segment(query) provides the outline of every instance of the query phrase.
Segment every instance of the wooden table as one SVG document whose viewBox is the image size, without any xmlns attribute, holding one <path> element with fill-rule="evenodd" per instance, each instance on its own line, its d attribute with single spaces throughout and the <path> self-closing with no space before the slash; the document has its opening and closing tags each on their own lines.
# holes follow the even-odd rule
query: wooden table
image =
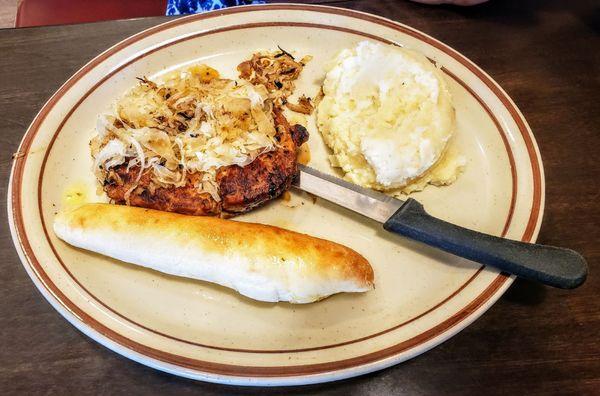
<svg viewBox="0 0 600 396">
<path fill-rule="evenodd" d="M 0 388 L 3 393 L 46 394 L 163 394 L 278 393 L 391 394 L 598 394 L 600 390 L 600 219 L 600 8 L 591 1 L 495 1 L 473 8 L 429 7 L 398 0 L 372 1 L 333 1 L 337 5 L 382 15 L 415 27 L 451 45 L 477 63 L 505 88 L 526 116 L 538 140 L 546 171 L 546 211 L 539 241 L 581 250 L 590 263 L 590 276 L 586 284 L 576 291 L 563 291 L 519 281 L 479 320 L 450 340 L 423 355 L 392 368 L 358 378 L 335 383 L 288 389 L 245 389 L 196 382 L 161 373 L 128 360 L 91 341 L 66 322 L 38 293 L 21 265 L 13 247 L 6 220 L 6 208 L 1 209 L 0 250 L 3 258 L 0 264 Z M 90 24 L 0 31 L 0 129 L 0 159 L 1 195 L 5 198 L 11 158 L 26 128 L 42 104 L 77 68 L 107 47 L 136 32 L 164 21 L 165 17 Z"/>
</svg>

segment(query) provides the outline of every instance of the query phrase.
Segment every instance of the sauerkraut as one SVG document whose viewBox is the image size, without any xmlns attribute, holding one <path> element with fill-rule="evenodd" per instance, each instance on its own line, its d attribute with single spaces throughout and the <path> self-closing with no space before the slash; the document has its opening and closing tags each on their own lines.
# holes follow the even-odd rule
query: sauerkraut
<svg viewBox="0 0 600 396">
<path fill-rule="evenodd" d="M 287 99 L 294 92 L 295 86 L 295 81 L 299 76 L 307 62 L 311 61 L 311 56 L 308 55 L 297 61 L 290 53 L 280 48 L 278 52 L 263 52 L 254 54 L 250 60 L 243 62 L 237 67 L 241 78 L 251 82 L 253 84 L 259 84 L 265 86 L 269 93 L 275 104 L 279 106 L 285 105 L 293 111 L 297 111 L 307 114 L 313 111 L 310 103 L 310 99 L 303 96 L 303 102 L 296 105 L 288 106 Z M 291 108 L 297 105 L 296 109 Z"/>
<path fill-rule="evenodd" d="M 115 114 L 101 116 L 98 121 L 97 132 L 91 143 L 95 173 L 101 183 L 105 182 L 111 168 L 127 163 L 127 169 L 135 169 L 138 173 L 138 180 L 144 172 L 152 172 L 153 180 L 159 187 L 173 186 L 178 187 L 186 184 L 186 172 L 205 172 L 198 188 L 210 193 L 218 202 L 219 198 L 214 177 L 218 168 L 231 165 L 246 166 L 260 154 L 274 149 L 277 144 L 275 126 L 271 113 L 273 105 L 265 86 L 220 78 L 217 72 L 207 66 L 195 66 L 187 70 L 172 75 L 159 83 L 140 77 L 140 84 L 128 92 L 117 102 Z"/>
<path fill-rule="evenodd" d="M 216 173 L 219 168 L 233 165 L 246 166 L 263 153 L 271 151 L 277 147 L 276 130 L 272 113 L 274 106 L 283 106 L 294 90 L 294 83 L 308 58 L 297 63 L 289 53 L 282 51 L 270 53 L 254 54 L 251 60 L 241 63 L 239 68 L 241 80 L 222 79 L 216 70 L 204 65 L 197 65 L 169 74 L 159 82 L 139 77 L 139 84 L 128 92 L 117 102 L 113 113 L 100 116 L 97 125 L 97 134 L 90 143 L 94 164 L 94 173 L 101 184 L 120 183 L 120 178 L 113 168 L 126 165 L 127 171 L 136 172 L 135 183 L 125 195 L 126 202 L 144 173 L 151 172 L 152 188 L 185 186 L 188 180 L 187 174 L 201 173 L 197 187 L 202 192 L 209 193 L 216 201 L 220 201 Z M 309 100 L 303 97 L 297 109 L 304 112 L 313 110 Z"/>
</svg>

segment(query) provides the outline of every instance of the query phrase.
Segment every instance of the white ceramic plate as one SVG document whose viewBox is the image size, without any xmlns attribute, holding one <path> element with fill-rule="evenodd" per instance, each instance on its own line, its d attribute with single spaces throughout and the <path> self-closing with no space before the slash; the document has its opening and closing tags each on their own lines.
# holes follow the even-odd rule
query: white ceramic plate
<svg viewBox="0 0 600 396">
<path fill-rule="evenodd" d="M 59 241 L 50 230 L 53 218 L 62 205 L 65 194 L 76 185 L 87 201 L 104 201 L 96 191 L 88 145 L 99 112 L 109 111 L 112 103 L 141 76 L 154 77 L 187 63 L 205 62 L 234 78 L 236 65 L 257 49 L 273 49 L 277 45 L 299 55 L 310 54 L 314 57 L 302 75 L 297 91 L 314 97 L 323 76 L 323 66 L 336 51 L 365 39 L 399 44 L 419 50 L 444 68 L 455 101 L 458 128 L 455 144 L 468 160 L 466 171 L 453 186 L 441 188 L 431 187 L 415 195 L 433 215 L 474 229 L 519 240 L 534 241 L 541 223 L 544 201 L 544 181 L 541 161 L 533 135 L 513 102 L 491 78 L 462 55 L 442 43 L 407 26 L 376 16 L 342 9 L 302 5 L 271 5 L 236 8 L 178 19 L 137 34 L 102 53 L 70 78 L 44 106 L 23 138 L 12 172 L 8 199 L 10 224 L 14 242 L 25 268 L 42 294 L 67 320 L 90 337 L 118 353 L 152 367 L 186 377 L 222 383 L 253 385 L 284 385 L 314 383 L 345 378 L 381 369 L 415 356 L 444 341 L 474 321 L 498 299 L 513 280 L 507 275 L 385 233 L 377 224 L 319 200 L 315 202 L 295 193 L 293 200 L 299 207 L 289 208 L 280 200 L 238 219 L 268 223 L 330 239 L 354 248 L 369 260 L 375 269 L 376 290 L 359 295 L 337 295 L 318 303 L 300 306 L 254 302 L 217 285 L 166 276 L 73 248 Z M 310 124 L 311 165 L 330 173 L 325 149 L 317 130 Z"/>
</svg>

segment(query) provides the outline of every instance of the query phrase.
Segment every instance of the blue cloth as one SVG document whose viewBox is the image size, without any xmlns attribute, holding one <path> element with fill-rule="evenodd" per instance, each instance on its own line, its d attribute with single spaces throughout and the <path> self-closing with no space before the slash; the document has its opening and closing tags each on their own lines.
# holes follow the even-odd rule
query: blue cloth
<svg viewBox="0 0 600 396">
<path fill-rule="evenodd" d="M 252 4 L 261 4 L 266 2 L 263 0 L 168 0 L 166 15 L 173 15 L 192 14 L 234 6 Z"/>
</svg>

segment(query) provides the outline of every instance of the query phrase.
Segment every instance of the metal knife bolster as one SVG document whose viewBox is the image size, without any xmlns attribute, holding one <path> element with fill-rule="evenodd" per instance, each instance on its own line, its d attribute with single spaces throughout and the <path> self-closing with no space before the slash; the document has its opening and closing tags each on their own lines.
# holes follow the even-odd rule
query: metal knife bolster
<svg viewBox="0 0 600 396">
<path fill-rule="evenodd" d="M 304 165 L 298 164 L 299 173 L 292 185 L 299 189 L 356 212 L 377 221 L 384 224 L 405 202 L 375 191 L 361 187 L 338 178 L 326 174 Z"/>
</svg>

